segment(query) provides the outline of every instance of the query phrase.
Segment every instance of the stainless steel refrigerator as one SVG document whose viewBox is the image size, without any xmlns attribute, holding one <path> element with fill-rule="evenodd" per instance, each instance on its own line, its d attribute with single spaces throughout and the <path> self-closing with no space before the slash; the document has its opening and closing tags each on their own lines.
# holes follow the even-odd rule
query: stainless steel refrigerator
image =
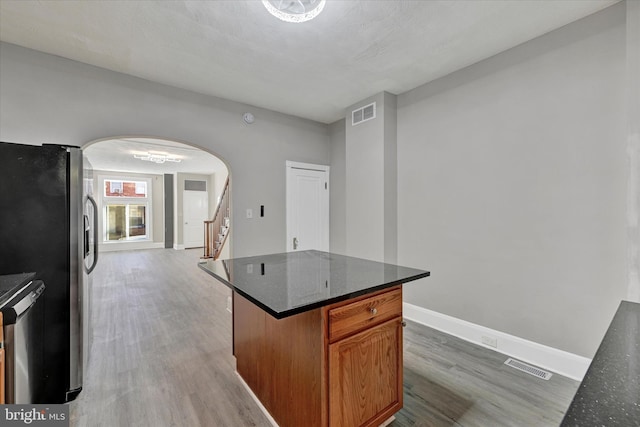
<svg viewBox="0 0 640 427">
<path fill-rule="evenodd" d="M 73 400 L 82 390 L 84 368 L 88 362 L 90 344 L 91 274 L 97 262 L 97 208 L 92 196 L 92 170 L 78 147 L 44 144 L 40 146 L 0 142 L 0 274 L 35 272 L 36 278 L 45 282 L 46 290 L 43 295 L 44 320 L 43 339 L 44 354 L 41 394 L 37 403 L 60 403 Z"/>
</svg>

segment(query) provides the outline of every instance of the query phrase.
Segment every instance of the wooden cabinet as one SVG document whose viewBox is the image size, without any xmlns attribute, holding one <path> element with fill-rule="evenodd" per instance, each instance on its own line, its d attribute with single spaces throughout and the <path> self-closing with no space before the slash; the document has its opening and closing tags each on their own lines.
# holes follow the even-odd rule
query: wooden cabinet
<svg viewBox="0 0 640 427">
<path fill-rule="evenodd" d="M 236 357 L 238 373 L 275 420 L 280 427 L 298 426 L 313 427 L 373 427 L 381 424 L 402 408 L 402 288 L 398 286 L 277 320 L 238 294 L 234 294 L 234 353 Z"/>
<path fill-rule="evenodd" d="M 400 317 L 402 314 L 402 294 L 401 289 L 395 289 L 378 295 L 371 296 L 341 305 L 330 307 L 328 311 L 329 323 L 329 338 L 332 342 L 339 339 L 359 331 L 395 317 Z"/>
<path fill-rule="evenodd" d="M 377 426 L 402 408 L 402 322 L 399 317 L 333 343 L 329 347 L 330 426 L 334 427 L 367 426 Z"/>
<path fill-rule="evenodd" d="M 330 427 L 368 426 L 377 426 L 401 409 L 403 404 L 402 375 L 402 293 L 400 288 L 389 291 L 337 307 L 329 309 L 329 348 L 328 350 Z"/>
<path fill-rule="evenodd" d="M 324 365 L 324 342 L 322 334 L 322 314 L 320 309 L 312 310 L 293 316 L 278 320 L 238 294 L 233 294 L 234 350 L 237 371 L 265 408 L 278 423 L 280 427 L 295 426 L 326 426 L 326 412 L 322 409 L 325 407 L 326 389 L 323 379 Z"/>
</svg>

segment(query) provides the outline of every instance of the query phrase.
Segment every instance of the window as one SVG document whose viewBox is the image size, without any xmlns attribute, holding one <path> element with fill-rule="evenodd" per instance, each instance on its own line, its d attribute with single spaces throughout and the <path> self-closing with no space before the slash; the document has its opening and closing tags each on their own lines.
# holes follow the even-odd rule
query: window
<svg viewBox="0 0 640 427">
<path fill-rule="evenodd" d="M 105 179 L 105 190 L 104 197 L 124 197 L 147 198 L 147 181 L 131 181 L 113 180 Z"/>
<path fill-rule="evenodd" d="M 126 180 L 104 179 L 104 206 L 105 212 L 104 241 L 119 241 L 142 240 L 150 238 L 147 224 L 149 223 L 148 190 L 151 184 L 149 180 L 142 181 Z"/>
</svg>

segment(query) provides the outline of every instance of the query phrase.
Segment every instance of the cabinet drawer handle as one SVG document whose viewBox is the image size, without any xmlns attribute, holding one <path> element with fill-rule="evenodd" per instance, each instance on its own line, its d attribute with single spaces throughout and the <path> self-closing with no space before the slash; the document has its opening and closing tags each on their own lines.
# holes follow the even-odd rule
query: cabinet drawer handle
<svg viewBox="0 0 640 427">
<path fill-rule="evenodd" d="M 370 311 L 372 315 L 376 315 L 377 313 L 377 309 L 375 308 L 371 308 Z"/>
</svg>

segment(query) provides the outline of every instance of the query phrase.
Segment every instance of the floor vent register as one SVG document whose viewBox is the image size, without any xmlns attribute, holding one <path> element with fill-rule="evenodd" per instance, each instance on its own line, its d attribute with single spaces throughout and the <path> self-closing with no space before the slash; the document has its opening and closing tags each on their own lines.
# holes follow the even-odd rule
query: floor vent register
<svg viewBox="0 0 640 427">
<path fill-rule="evenodd" d="M 545 380 L 549 380 L 553 374 L 536 367 L 514 359 L 508 358 L 505 362 L 505 364 L 511 367 L 519 370 L 534 376 Z"/>
</svg>

